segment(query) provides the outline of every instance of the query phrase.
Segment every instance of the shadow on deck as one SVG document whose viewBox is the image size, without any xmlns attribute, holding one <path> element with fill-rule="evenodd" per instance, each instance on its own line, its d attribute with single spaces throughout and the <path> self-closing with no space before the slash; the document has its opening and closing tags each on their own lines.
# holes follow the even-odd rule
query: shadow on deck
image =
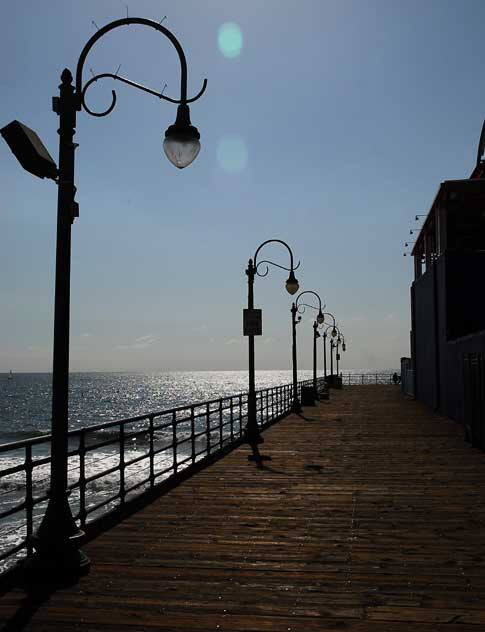
<svg viewBox="0 0 485 632">
<path fill-rule="evenodd" d="M 290 416 L 265 432 L 264 452 L 273 457 L 261 470 L 246 460 L 250 450 L 243 445 L 83 547 L 92 561 L 92 571 L 75 586 L 30 596 L 16 589 L 5 594 L 0 601 L 0 621 L 6 630 L 82 630 L 110 632 L 129 630 L 191 631 L 308 632 L 319 630 L 350 630 L 356 632 L 452 632 L 485 629 L 485 455 L 464 443 L 462 428 L 404 397 L 394 386 L 363 386 L 332 393 L 331 400 L 305 410 L 303 416 Z"/>
</svg>

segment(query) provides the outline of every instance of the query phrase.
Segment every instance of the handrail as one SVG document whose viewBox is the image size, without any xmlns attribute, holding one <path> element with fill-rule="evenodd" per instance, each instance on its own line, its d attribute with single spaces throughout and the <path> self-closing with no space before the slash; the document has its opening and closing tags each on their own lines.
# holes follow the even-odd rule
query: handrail
<svg viewBox="0 0 485 632">
<path fill-rule="evenodd" d="M 364 373 L 340 373 L 339 375 L 342 379 L 342 384 L 347 386 L 358 385 L 376 385 L 393 384 L 393 373 L 383 372 L 366 372 Z"/>
<path fill-rule="evenodd" d="M 69 432 L 68 465 L 68 487 L 74 517 L 84 527 L 124 505 L 126 501 L 142 495 L 184 470 L 196 469 L 205 459 L 221 453 L 230 446 L 242 441 L 248 416 L 248 393 L 240 393 L 233 395 L 80 428 Z M 43 508 L 48 497 L 51 434 L 0 445 L 0 570 L 0 576 L 16 562 L 32 553 L 31 537 L 42 518 Z M 263 428 L 291 412 L 293 397 L 293 384 L 285 384 L 256 391 L 256 415 L 259 428 Z M 297 383 L 298 392 L 304 386 L 313 384 L 313 380 L 305 380 Z M 7 467 L 2 468 L 2 458 L 10 454 Z M 324 380 L 320 377 L 318 386 L 323 388 Z M 113 429 L 110 434 L 101 431 Z"/>
</svg>

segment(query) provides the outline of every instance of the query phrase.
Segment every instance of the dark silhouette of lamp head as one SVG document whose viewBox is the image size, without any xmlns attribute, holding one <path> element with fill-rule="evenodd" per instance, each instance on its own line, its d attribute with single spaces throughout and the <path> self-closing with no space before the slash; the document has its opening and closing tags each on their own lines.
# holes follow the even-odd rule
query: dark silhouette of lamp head
<svg viewBox="0 0 485 632">
<path fill-rule="evenodd" d="M 58 173 L 57 166 L 35 131 L 18 121 L 14 120 L 0 130 L 1 134 L 9 146 L 11 150 L 23 168 L 27 171 L 40 178 L 48 178 L 56 180 Z"/>
</svg>

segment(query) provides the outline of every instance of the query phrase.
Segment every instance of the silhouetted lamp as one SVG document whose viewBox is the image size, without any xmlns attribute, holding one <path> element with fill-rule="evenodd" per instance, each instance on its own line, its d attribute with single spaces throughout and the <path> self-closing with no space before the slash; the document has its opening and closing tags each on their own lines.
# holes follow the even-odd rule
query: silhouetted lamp
<svg viewBox="0 0 485 632">
<path fill-rule="evenodd" d="M 336 337 L 337 335 L 337 331 L 335 327 L 333 328 L 331 333 L 332 337 Z"/>
<path fill-rule="evenodd" d="M 178 168 L 182 169 L 191 164 L 197 156 L 200 150 L 200 134 L 196 127 L 192 126 L 190 120 L 190 113 L 188 105 L 184 104 L 179 104 L 177 111 L 177 115 L 175 123 L 168 128 L 165 133 L 165 139 L 163 145 L 165 153 L 172 164 Z"/>
<path fill-rule="evenodd" d="M 316 361 L 316 344 L 318 323 L 322 324 L 324 321 L 324 315 L 322 311 L 322 302 L 320 296 L 316 292 L 309 290 L 305 290 L 298 295 L 291 306 L 292 355 L 293 389 L 293 399 L 292 410 L 297 413 L 301 411 L 301 407 L 298 395 L 297 368 L 297 351 L 296 326 L 301 320 L 301 316 L 296 315 L 305 311 L 305 307 L 309 307 L 318 311 L 316 321 L 313 325 L 313 381 L 314 397 L 316 398 L 317 394 Z M 306 304 L 300 301 L 303 296 L 311 294 L 318 299 L 318 306 Z"/>
<path fill-rule="evenodd" d="M 68 471 L 70 453 L 68 441 L 69 385 L 69 352 L 71 237 L 72 222 L 78 215 L 78 205 L 74 198 L 76 193 L 74 156 L 77 145 L 73 140 L 76 130 L 77 112 L 85 111 L 94 117 L 104 117 L 111 113 L 117 101 L 116 92 L 112 90 L 112 103 L 103 111 L 94 112 L 86 104 L 86 92 L 91 85 L 104 78 L 109 78 L 150 94 L 158 98 L 178 105 L 176 120 L 165 132 L 164 150 L 170 160 L 177 168 L 183 168 L 193 162 L 200 150 L 200 133 L 191 124 L 188 104 L 200 98 L 208 85 L 205 79 L 199 94 L 187 99 L 187 65 L 184 52 L 176 37 L 160 23 L 145 18 L 127 17 L 110 23 L 97 30 L 84 46 L 79 57 L 74 78 L 67 67 L 62 72 L 58 95 L 52 99 L 52 109 L 58 115 L 59 153 L 58 168 L 35 132 L 16 120 L 0 131 L 23 168 L 40 178 L 54 179 L 58 186 L 55 289 L 54 300 L 54 332 L 52 386 L 52 430 L 50 484 L 47 508 L 35 534 L 31 538 L 35 553 L 25 568 L 39 582 L 82 574 L 89 569 L 90 561 L 79 548 L 84 535 L 77 525 L 71 511 L 68 497 L 70 493 Z M 145 26 L 155 30 L 170 40 L 177 52 L 180 63 L 180 99 L 175 99 L 113 73 L 100 73 L 83 84 L 83 69 L 89 51 L 99 39 L 114 29 L 133 25 Z"/>
<path fill-rule="evenodd" d="M 246 273 L 248 280 L 248 293 L 247 314 L 254 313 L 258 321 L 258 314 L 254 308 L 254 281 L 256 276 L 265 277 L 269 271 L 269 266 L 274 266 L 289 271 L 289 276 L 286 282 L 286 290 L 292 295 L 300 288 L 293 271 L 300 265 L 294 266 L 293 252 L 287 243 L 278 239 L 270 239 L 263 242 L 256 250 L 253 259 L 249 259 Z M 254 340 L 256 335 L 261 335 L 261 312 L 259 309 L 259 318 L 260 326 L 253 329 L 250 325 L 244 333 L 248 338 L 248 372 L 249 384 L 247 400 L 247 423 L 245 431 L 245 438 L 251 446 L 253 453 L 248 459 L 257 461 L 259 467 L 266 457 L 259 453 L 258 444 L 263 443 L 257 420 L 255 381 L 255 347 Z M 258 254 L 268 243 L 278 243 L 288 250 L 290 261 L 290 268 L 286 267 L 268 260 L 258 261 Z M 260 266 L 264 271 L 260 272 Z"/>
<path fill-rule="evenodd" d="M 57 166 L 35 131 L 18 121 L 14 120 L 0 130 L 2 136 L 21 165 L 25 170 L 40 178 L 49 178 L 55 180 L 58 174 Z"/>
<path fill-rule="evenodd" d="M 291 268 L 290 273 L 285 285 L 287 290 L 290 295 L 294 295 L 298 290 L 299 288 L 299 284 L 296 278 L 295 277 L 293 270 Z"/>
</svg>

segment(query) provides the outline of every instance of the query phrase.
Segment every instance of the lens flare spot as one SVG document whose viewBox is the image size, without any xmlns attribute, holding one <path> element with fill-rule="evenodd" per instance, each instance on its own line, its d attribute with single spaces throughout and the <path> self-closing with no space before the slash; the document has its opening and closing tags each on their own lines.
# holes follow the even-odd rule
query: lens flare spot
<svg viewBox="0 0 485 632">
<path fill-rule="evenodd" d="M 248 156 L 248 152 L 246 144 L 242 138 L 235 134 L 227 134 L 219 142 L 217 148 L 217 158 L 218 162 L 223 169 L 230 173 L 237 173 L 242 171 L 246 167 Z"/>
<path fill-rule="evenodd" d="M 224 57 L 232 59 L 238 57 L 241 53 L 243 42 L 243 36 L 240 27 L 235 23 L 229 22 L 220 26 L 218 32 L 218 46 L 221 53 Z"/>
</svg>

